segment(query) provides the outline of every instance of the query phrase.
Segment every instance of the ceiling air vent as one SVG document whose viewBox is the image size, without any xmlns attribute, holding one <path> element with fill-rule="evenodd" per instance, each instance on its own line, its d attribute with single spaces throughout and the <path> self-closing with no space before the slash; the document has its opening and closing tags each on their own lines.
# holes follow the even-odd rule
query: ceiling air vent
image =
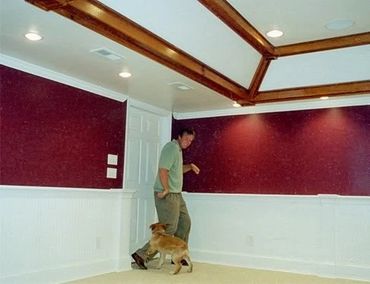
<svg viewBox="0 0 370 284">
<path fill-rule="evenodd" d="M 174 87 L 177 89 L 184 91 L 192 89 L 193 88 L 181 82 L 172 82 L 167 84 Z"/>
<path fill-rule="evenodd" d="M 113 61 L 120 60 L 124 59 L 125 57 L 114 52 L 106 48 L 100 48 L 96 49 L 93 49 L 89 51 L 96 54 L 97 54 L 101 56 L 105 57 L 105 58 Z"/>
</svg>

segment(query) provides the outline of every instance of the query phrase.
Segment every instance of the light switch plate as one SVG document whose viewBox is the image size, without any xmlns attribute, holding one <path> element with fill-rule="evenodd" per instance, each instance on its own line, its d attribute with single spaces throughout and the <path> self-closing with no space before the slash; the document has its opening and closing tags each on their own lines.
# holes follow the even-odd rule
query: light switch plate
<svg viewBox="0 0 370 284">
<path fill-rule="evenodd" d="M 117 165 L 118 163 L 118 155 L 110 154 L 108 154 L 107 157 L 107 164 L 110 165 Z"/>
<path fill-rule="evenodd" d="M 117 170 L 116 168 L 112 168 L 108 167 L 107 170 L 106 176 L 107 178 L 116 179 L 117 177 Z"/>
</svg>

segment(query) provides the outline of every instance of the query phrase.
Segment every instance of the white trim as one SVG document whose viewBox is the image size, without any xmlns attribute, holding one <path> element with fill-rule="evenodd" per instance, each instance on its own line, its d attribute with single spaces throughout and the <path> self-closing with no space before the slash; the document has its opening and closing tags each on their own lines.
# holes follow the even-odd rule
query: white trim
<svg viewBox="0 0 370 284">
<path fill-rule="evenodd" d="M 184 119 L 202 118 L 213 117 L 217 117 L 235 115 L 255 114 L 262 113 L 282 112 L 304 110 L 318 109 L 340 107 L 359 106 L 366 105 L 370 105 L 370 94 L 361 95 L 345 96 L 335 98 L 331 98 L 328 100 L 310 99 L 310 100 L 273 103 L 258 104 L 254 106 L 250 106 L 238 108 L 234 108 L 217 110 L 194 112 L 179 113 L 175 112 L 173 114 L 174 118 L 179 120 Z"/>
<path fill-rule="evenodd" d="M 33 283 L 37 284 L 42 283 L 56 283 L 54 282 L 62 283 L 81 279 L 95 276 L 107 273 L 118 271 L 127 271 L 131 270 L 131 261 L 129 257 L 117 259 L 103 259 L 101 260 L 83 263 L 74 263 L 68 266 L 55 267 L 42 270 L 38 271 L 32 271 L 15 275 L 7 275 L 0 278 L 0 282 L 5 283 L 27 283 L 31 284 Z M 119 269 L 115 270 L 114 268 L 117 263 L 121 264 L 120 265 Z"/>
<path fill-rule="evenodd" d="M 128 98 L 128 96 L 102 87 L 85 81 L 80 80 L 64 74 L 56 72 L 52 70 L 17 59 L 0 53 L 0 64 L 19 70 L 38 76 L 70 86 L 90 92 L 105 97 L 116 100 L 122 102 L 126 101 Z"/>
<path fill-rule="evenodd" d="M 106 194 L 120 193 L 124 194 L 127 198 L 131 198 L 134 192 L 129 190 L 125 190 L 120 188 L 109 189 L 89 188 L 81 188 L 65 187 L 61 187 L 39 186 L 29 186 L 9 185 L 0 185 L 0 190 L 14 190 L 23 191 L 21 190 L 34 191 L 38 190 L 47 192 L 46 191 L 55 193 L 62 192 L 85 192 L 89 193 L 93 192 L 98 193 L 108 193 Z"/>
<path fill-rule="evenodd" d="M 130 103 L 130 99 L 127 100 L 126 114 L 124 130 L 125 136 L 124 145 L 122 145 L 124 149 L 123 165 L 122 172 L 123 170 L 122 177 L 122 188 L 124 189 L 125 187 L 127 171 L 127 167 L 128 167 L 127 163 L 126 163 L 128 155 L 128 145 L 127 147 L 128 141 L 128 137 L 129 121 L 129 117 L 130 109 L 129 105 Z"/>
<path fill-rule="evenodd" d="M 233 253 L 222 251 L 211 251 L 199 249 L 193 249 L 191 252 L 193 259 L 198 262 L 203 262 L 213 264 L 237 267 L 245 267 L 251 269 L 259 269 L 273 271 L 289 272 L 293 273 L 306 274 L 311 274 L 312 268 L 317 266 L 318 264 L 314 262 L 291 259 L 286 259 L 273 257 L 257 256 L 240 253 Z M 289 266 L 289 270 L 285 269 Z"/>
<path fill-rule="evenodd" d="M 134 99 L 130 97 L 128 100 L 128 104 L 131 108 L 132 107 L 142 110 L 161 116 L 171 116 L 172 112 L 167 110 L 148 104 Z"/>
<path fill-rule="evenodd" d="M 309 199 L 310 198 L 315 198 L 326 201 L 335 200 L 348 200 L 353 199 L 357 200 L 364 199 L 370 199 L 370 196 L 351 196 L 347 195 L 327 194 L 307 195 L 303 195 L 273 194 L 244 194 L 240 193 L 236 194 L 232 193 L 208 193 L 186 192 L 184 190 L 183 194 L 185 198 L 190 197 L 188 198 L 195 199 L 201 199 L 203 198 L 209 200 L 213 198 L 234 198 L 238 200 L 242 198 L 278 198 L 285 199 L 289 198 L 294 199 L 300 198 L 299 199 L 305 198 Z"/>
<path fill-rule="evenodd" d="M 370 268 L 366 267 L 349 265 L 339 265 L 331 263 L 307 261 L 296 259 L 287 259 L 275 257 L 271 257 L 257 256 L 240 253 L 236 253 L 212 251 L 197 249 L 193 249 L 191 252 L 192 260 L 198 262 L 237 267 L 242 267 L 250 269 L 259 269 L 263 270 L 296 273 L 306 275 L 315 275 L 321 277 L 330 278 L 351 279 L 355 280 L 366 281 L 370 279 Z"/>
</svg>

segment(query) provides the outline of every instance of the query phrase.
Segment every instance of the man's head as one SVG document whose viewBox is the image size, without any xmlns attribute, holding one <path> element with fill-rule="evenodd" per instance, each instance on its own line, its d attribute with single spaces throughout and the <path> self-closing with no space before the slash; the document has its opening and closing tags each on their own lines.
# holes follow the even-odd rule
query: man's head
<svg viewBox="0 0 370 284">
<path fill-rule="evenodd" d="M 193 141 L 195 137 L 195 132 L 193 129 L 189 128 L 183 128 L 178 132 L 178 136 L 177 140 L 181 148 L 181 149 L 185 149 L 189 147 Z"/>
</svg>

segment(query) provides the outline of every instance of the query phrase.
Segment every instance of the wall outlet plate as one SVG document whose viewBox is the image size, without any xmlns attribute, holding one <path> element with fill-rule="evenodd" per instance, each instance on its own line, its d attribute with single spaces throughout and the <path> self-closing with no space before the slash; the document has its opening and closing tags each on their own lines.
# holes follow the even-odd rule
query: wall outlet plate
<svg viewBox="0 0 370 284">
<path fill-rule="evenodd" d="M 106 176 L 107 178 L 116 179 L 117 177 L 117 170 L 116 168 L 112 168 L 108 167 L 107 170 Z"/>
<path fill-rule="evenodd" d="M 107 157 L 107 164 L 110 165 L 117 165 L 118 163 L 118 155 L 112 154 L 108 154 Z"/>
</svg>

